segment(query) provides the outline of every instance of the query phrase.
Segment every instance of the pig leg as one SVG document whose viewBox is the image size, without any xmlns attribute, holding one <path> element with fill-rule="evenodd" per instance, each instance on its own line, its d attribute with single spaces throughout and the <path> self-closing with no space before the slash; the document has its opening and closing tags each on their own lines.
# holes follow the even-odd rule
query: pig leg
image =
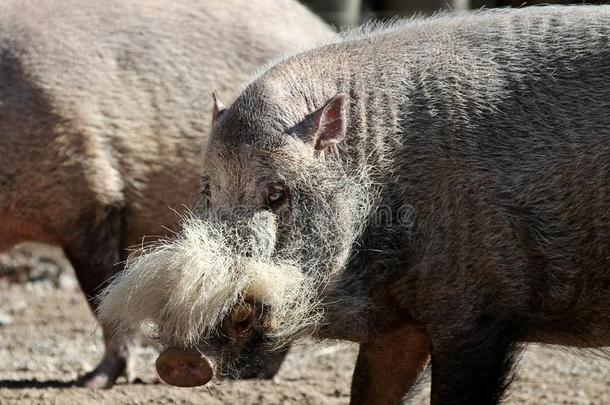
<svg viewBox="0 0 610 405">
<path fill-rule="evenodd" d="M 96 296 L 114 274 L 122 269 L 122 264 L 118 263 L 124 259 L 121 254 L 122 248 L 121 238 L 122 218 L 119 209 L 112 208 L 104 210 L 101 221 L 90 225 L 85 233 L 81 232 L 80 237 L 66 248 L 66 253 L 74 268 L 77 278 L 88 303 L 95 315 L 97 307 Z M 129 344 L 126 340 L 113 338 L 112 331 L 103 329 L 105 348 L 105 353 L 102 360 L 94 370 L 79 379 L 79 384 L 92 388 L 111 388 L 118 377 L 124 374 L 130 380 Z M 100 218 L 100 215 L 89 215 L 90 218 Z"/>
<path fill-rule="evenodd" d="M 351 393 L 351 404 L 398 404 L 401 400 L 406 395 L 428 363 L 430 348 L 428 337 L 422 332 L 414 328 L 408 327 L 393 334 L 377 338 L 369 342 L 361 344 L 352 382 Z"/>
<path fill-rule="evenodd" d="M 500 400 L 510 381 L 509 377 L 517 347 L 517 329 L 508 323 L 496 322 L 486 317 L 481 317 L 479 322 L 474 322 L 471 326 L 462 331 L 446 326 L 438 336 L 431 335 L 432 348 L 431 361 L 432 373 L 431 404 L 435 405 L 458 404 L 497 404 Z"/>
<path fill-rule="evenodd" d="M 129 383 L 133 381 L 133 374 L 132 370 L 133 366 L 130 355 L 130 347 L 129 342 L 112 338 L 112 332 L 103 328 L 104 341 L 105 345 L 105 352 L 102 359 L 95 369 L 81 377 L 78 382 L 81 385 L 90 388 L 111 388 L 119 376 L 124 375 Z"/>
</svg>

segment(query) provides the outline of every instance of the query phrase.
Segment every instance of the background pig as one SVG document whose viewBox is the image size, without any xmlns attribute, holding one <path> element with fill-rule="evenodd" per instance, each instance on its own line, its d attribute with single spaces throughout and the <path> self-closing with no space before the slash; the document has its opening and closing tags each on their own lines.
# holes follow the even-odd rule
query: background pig
<svg viewBox="0 0 610 405">
<path fill-rule="evenodd" d="M 330 29 L 294 0 L 210 1 L 113 0 L 101 3 L 94 1 L 6 1 L 0 2 L 0 251 L 29 240 L 60 245 L 72 264 L 88 301 L 95 309 L 94 297 L 104 282 L 119 269 L 128 247 L 142 242 L 144 236 L 158 237 L 177 224 L 177 214 L 198 188 L 199 148 L 205 143 L 209 128 L 209 97 L 213 90 L 227 98 L 240 82 L 274 54 L 332 35 Z M 90 387 L 110 387 L 128 364 L 128 347 L 124 341 L 111 341 L 105 332 L 107 350 L 101 363 L 83 382 Z"/>
<path fill-rule="evenodd" d="M 216 121 L 206 155 L 202 208 L 177 239 L 135 260 L 126 272 L 107 289 L 100 311 L 104 320 L 121 334 L 148 320 L 157 325 L 161 341 L 170 348 L 159 357 L 156 368 L 170 384 L 205 384 L 214 374 L 233 373 L 260 360 L 265 352 L 304 334 L 361 342 L 352 385 L 352 403 L 398 403 L 431 358 L 433 404 L 489 404 L 501 400 L 521 341 L 529 341 L 585 347 L 610 346 L 610 216 L 610 7 L 546 7 L 520 10 L 499 10 L 415 20 L 348 35 L 344 40 L 294 55 L 270 67 L 245 89 L 229 109 L 215 108 Z M 166 295 L 145 296 L 154 285 L 170 286 Z M 236 235 L 258 235 L 257 250 Z M 231 288 L 215 280 L 232 280 Z M 261 288 L 272 279 L 273 288 Z"/>
</svg>

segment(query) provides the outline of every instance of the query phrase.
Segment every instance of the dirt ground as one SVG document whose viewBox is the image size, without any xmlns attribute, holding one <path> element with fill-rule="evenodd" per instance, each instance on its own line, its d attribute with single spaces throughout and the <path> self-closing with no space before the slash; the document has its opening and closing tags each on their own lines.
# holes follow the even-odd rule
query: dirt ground
<svg viewBox="0 0 610 405">
<path fill-rule="evenodd" d="M 0 277 L 0 404 L 253 404 L 346 404 L 349 400 L 349 384 L 357 349 L 355 345 L 338 342 L 327 342 L 323 344 L 304 343 L 294 348 L 276 378 L 271 381 L 222 382 L 212 386 L 188 389 L 171 387 L 159 382 L 154 371 L 155 350 L 149 347 L 137 349 L 137 374 L 141 380 L 129 386 L 122 381 L 111 390 L 91 390 L 74 387 L 71 382 L 80 374 L 90 370 L 101 356 L 103 347 L 96 325 L 74 281 L 72 274 L 64 272 L 61 277 L 50 278 L 42 277 L 25 282 L 22 277 L 18 282 L 14 277 Z M 555 348 L 531 346 L 523 355 L 516 381 L 505 404 L 610 404 L 610 359 L 584 355 Z M 413 404 L 428 403 L 429 381 L 424 377 L 419 389 L 406 403 Z"/>
</svg>

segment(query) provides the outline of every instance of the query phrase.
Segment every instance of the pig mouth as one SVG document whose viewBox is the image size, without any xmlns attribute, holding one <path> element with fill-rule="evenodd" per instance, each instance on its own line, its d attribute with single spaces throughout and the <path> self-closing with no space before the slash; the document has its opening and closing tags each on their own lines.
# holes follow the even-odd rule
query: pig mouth
<svg viewBox="0 0 610 405">
<path fill-rule="evenodd" d="M 181 387 L 192 387 L 205 385 L 214 377 L 214 363 L 207 357 L 197 352 L 193 352 L 174 347 L 166 349 L 160 354 L 155 363 L 158 375 L 165 382 L 171 385 Z"/>
</svg>

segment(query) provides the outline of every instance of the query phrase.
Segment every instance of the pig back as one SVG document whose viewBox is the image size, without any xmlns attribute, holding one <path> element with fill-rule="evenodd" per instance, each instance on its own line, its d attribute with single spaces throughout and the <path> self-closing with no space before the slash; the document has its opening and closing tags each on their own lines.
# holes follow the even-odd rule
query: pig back
<svg viewBox="0 0 610 405">
<path fill-rule="evenodd" d="M 123 206 L 130 218 L 128 242 L 135 243 L 144 234 L 165 233 L 162 227 L 176 222 L 177 216 L 169 208 L 181 211 L 197 187 L 196 175 L 200 167 L 199 150 L 207 141 L 211 111 L 211 92 L 216 91 L 223 100 L 229 99 L 241 83 L 262 64 L 279 54 L 334 34 L 327 26 L 295 1 L 275 0 L 238 1 L 182 0 L 168 2 L 159 0 L 97 1 L 25 1 L 4 1 L 0 6 L 0 54 L 4 75 L 0 75 L 1 109 L 11 114 L 0 114 L 4 148 L 15 152 L 26 138 L 29 145 L 23 152 L 27 169 L 23 168 L 20 182 L 36 183 L 38 189 L 63 188 L 55 190 L 55 195 L 70 194 L 70 201 L 90 201 Z M 65 169 L 51 179 L 51 175 L 59 165 Z"/>
<path fill-rule="evenodd" d="M 405 96 L 398 101 L 401 118 L 399 170 L 406 186 L 395 193 L 414 208 L 415 222 L 412 245 L 422 244 L 449 269 L 446 274 L 454 281 L 461 271 L 471 280 L 492 280 L 495 287 L 509 295 L 497 294 L 494 302 L 508 302 L 533 314 L 581 314 L 579 323 L 572 322 L 570 329 L 587 328 L 600 320 L 610 298 L 610 274 L 607 259 L 610 255 L 610 116 L 610 7 L 546 7 L 512 11 L 498 11 L 475 14 L 436 25 L 424 23 L 403 32 Z"/>
</svg>

